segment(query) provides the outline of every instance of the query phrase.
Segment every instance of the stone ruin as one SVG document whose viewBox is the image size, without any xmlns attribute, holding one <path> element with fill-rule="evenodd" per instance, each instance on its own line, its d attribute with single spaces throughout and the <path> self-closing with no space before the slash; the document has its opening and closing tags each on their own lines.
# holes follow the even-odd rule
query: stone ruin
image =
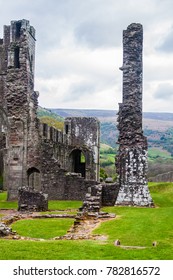
<svg viewBox="0 0 173 280">
<path fill-rule="evenodd" d="M 4 223 L 0 222 L 0 237 L 5 237 L 10 235 L 14 235 L 14 233 L 10 227 L 9 227 Z"/>
<path fill-rule="evenodd" d="M 72 200 L 83 199 L 89 186 L 97 184 L 99 180 L 99 147 L 100 131 L 98 119 L 92 118 L 66 118 L 63 131 L 58 130 L 45 124 L 40 123 L 37 116 L 38 100 L 39 93 L 34 90 L 35 47 L 35 30 L 26 19 L 16 21 L 12 21 L 9 26 L 4 26 L 4 32 L 3 39 L 0 40 L 0 143 L 2 143 L 0 149 L 0 173 L 4 176 L 3 189 L 7 189 L 8 195 L 8 200 L 16 200 L 18 197 L 18 188 L 26 186 L 35 191 L 41 191 L 49 195 L 49 199 Z"/>
<path fill-rule="evenodd" d="M 118 121 L 119 137 L 118 141 L 119 147 L 117 159 L 117 164 L 118 182 L 120 187 L 116 203 L 116 205 L 127 205 L 148 206 L 152 206 L 153 202 L 149 193 L 147 182 L 147 169 L 148 165 L 147 160 L 147 138 L 143 135 L 142 126 L 142 63 L 143 33 L 143 29 L 141 24 L 132 23 L 123 33 L 123 66 L 119 69 L 123 71 L 123 102 L 119 106 Z"/>
<path fill-rule="evenodd" d="M 120 105 L 118 121 L 119 135 L 119 150 L 117 160 L 117 170 L 119 178 L 116 183 L 108 184 L 99 182 L 99 164 L 100 130 L 99 121 L 95 118 L 65 118 L 63 132 L 40 122 L 37 116 L 38 100 L 39 93 L 34 88 L 35 48 L 35 30 L 26 19 L 11 22 L 10 26 L 4 26 L 4 32 L 3 39 L 0 39 L 0 153 L 0 173 L 4 178 L 3 187 L 8 193 L 8 200 L 16 200 L 22 187 L 27 186 L 26 194 L 30 190 L 30 196 L 34 196 L 33 191 L 37 196 L 40 192 L 48 194 L 49 199 L 62 200 L 84 200 L 83 211 L 96 210 L 98 195 L 99 191 L 99 205 L 127 205 L 152 206 L 152 200 L 148 191 L 146 175 L 147 171 L 147 141 L 142 131 L 142 26 L 138 24 L 131 24 L 123 34 L 124 52 L 123 65 L 121 69 L 123 73 L 123 101 Z M 28 203 L 24 203 L 20 197 L 19 202 L 20 209 L 22 204 L 29 208 Z M 95 195 L 88 195 L 96 191 L 97 200 L 93 200 Z M 85 199 L 88 192 L 87 201 Z"/>
<path fill-rule="evenodd" d="M 99 213 L 100 211 L 100 209 L 102 205 L 102 185 L 101 184 L 91 187 L 88 188 L 88 192 L 86 193 L 85 198 L 83 202 L 83 204 L 81 208 L 79 208 L 79 211 L 81 211 L 81 215 L 89 217 L 89 215 L 94 215 L 92 214 Z"/>
<path fill-rule="evenodd" d="M 18 198 L 18 211 L 28 211 L 35 212 L 35 211 L 39 212 L 44 211 L 48 211 L 48 195 L 41 192 L 36 191 L 25 187 L 21 187 L 18 191 L 19 191 Z"/>
</svg>

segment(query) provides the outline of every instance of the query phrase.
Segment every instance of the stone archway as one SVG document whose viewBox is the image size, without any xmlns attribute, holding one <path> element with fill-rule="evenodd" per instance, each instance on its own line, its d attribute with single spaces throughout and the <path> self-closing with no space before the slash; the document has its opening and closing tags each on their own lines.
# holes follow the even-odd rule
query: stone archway
<svg viewBox="0 0 173 280">
<path fill-rule="evenodd" d="M 33 167 L 32 167 L 28 169 L 27 172 L 28 187 L 31 189 L 38 190 L 36 191 L 41 191 L 41 185 L 40 172 L 37 168 Z"/>
<path fill-rule="evenodd" d="M 74 149 L 71 153 L 70 155 L 71 171 L 71 172 L 80 173 L 82 177 L 86 178 L 86 159 L 84 153 L 83 154 L 82 150 L 78 149 Z"/>
</svg>

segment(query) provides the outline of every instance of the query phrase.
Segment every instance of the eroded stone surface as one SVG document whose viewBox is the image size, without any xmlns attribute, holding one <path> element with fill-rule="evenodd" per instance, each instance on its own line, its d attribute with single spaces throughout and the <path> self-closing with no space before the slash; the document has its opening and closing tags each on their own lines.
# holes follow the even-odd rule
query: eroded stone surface
<svg viewBox="0 0 173 280">
<path fill-rule="evenodd" d="M 34 211 L 38 212 L 43 211 L 47 211 L 48 209 L 48 195 L 41 192 L 38 192 L 25 187 L 21 187 L 18 191 L 19 195 L 18 200 L 18 210 L 21 211 Z"/>
<path fill-rule="evenodd" d="M 153 202 L 148 189 L 147 182 L 147 170 L 148 166 L 147 159 L 147 140 L 142 131 L 142 59 L 143 37 L 143 29 L 141 24 L 133 23 L 127 27 L 127 29 L 123 31 L 123 66 L 119 69 L 123 71 L 123 102 L 119 106 L 118 121 L 119 137 L 118 141 L 119 145 L 117 160 L 117 164 L 118 182 L 120 187 L 117 199 L 115 205 L 123 205 L 152 206 Z"/>
<path fill-rule="evenodd" d="M 1 222 L 0 223 L 0 237 L 2 237 L 9 236 L 15 234 L 11 231 L 13 230 L 5 224 Z"/>
</svg>

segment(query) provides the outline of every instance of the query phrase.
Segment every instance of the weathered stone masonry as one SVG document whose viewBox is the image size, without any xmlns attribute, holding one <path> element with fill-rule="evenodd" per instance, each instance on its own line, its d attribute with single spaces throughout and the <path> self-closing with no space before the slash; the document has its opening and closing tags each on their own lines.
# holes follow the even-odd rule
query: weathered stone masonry
<svg viewBox="0 0 173 280">
<path fill-rule="evenodd" d="M 55 129 L 45 124 L 41 124 L 37 118 L 38 94 L 34 89 L 35 44 L 35 30 L 26 19 L 13 22 L 8 26 L 4 26 L 4 35 L 0 42 L 0 143 L 0 175 L 3 174 L 4 180 L 3 188 L 8 190 L 8 200 L 18 199 L 18 188 L 28 186 L 30 190 L 43 191 L 49 195 L 49 199 L 83 199 L 89 186 L 97 184 L 99 177 L 99 123 L 97 119 L 93 118 L 70 118 L 66 119 L 63 132 Z"/>
<path fill-rule="evenodd" d="M 6 134 L 6 150 L 7 152 L 4 158 L 5 166 L 4 168 L 5 188 L 8 188 L 8 199 L 11 200 L 16 198 L 18 187 L 23 186 L 28 184 L 28 178 L 27 174 L 28 170 L 34 166 L 39 167 L 39 160 L 40 156 L 38 147 L 39 147 L 38 125 L 36 113 L 37 107 L 37 92 L 34 92 L 34 75 L 35 53 L 35 29 L 30 25 L 28 20 L 21 20 L 19 21 L 12 21 L 10 26 L 4 26 L 3 51 L 4 56 L 0 57 L 3 62 L 3 84 L 4 108 L 6 109 L 8 122 L 8 130 Z"/>
<path fill-rule="evenodd" d="M 58 131 L 43 124 L 42 129 L 43 134 L 41 148 L 42 161 L 41 165 L 42 177 L 41 179 L 42 191 L 49 194 L 49 199 L 74 200 L 76 199 L 83 200 L 89 186 L 97 184 L 99 169 L 99 123 L 97 119 L 93 118 L 78 118 L 66 118 L 64 126 L 64 132 Z"/>
<path fill-rule="evenodd" d="M 19 192 L 18 203 L 18 210 L 21 211 L 47 211 L 48 209 L 48 195 L 41 192 L 36 191 L 25 187 L 21 187 L 18 191 Z"/>
<path fill-rule="evenodd" d="M 141 24 L 133 23 L 127 27 L 127 29 L 123 31 L 123 66 L 119 69 L 123 71 L 123 102 L 119 106 L 118 122 L 119 136 L 118 142 L 119 144 L 119 148 L 117 160 L 117 172 L 119 176 L 118 181 L 120 188 L 116 202 L 116 205 L 127 205 L 148 206 L 152 206 L 153 203 L 148 190 L 147 181 L 147 140 L 142 131 L 142 59 L 143 37 L 143 29 Z"/>
</svg>

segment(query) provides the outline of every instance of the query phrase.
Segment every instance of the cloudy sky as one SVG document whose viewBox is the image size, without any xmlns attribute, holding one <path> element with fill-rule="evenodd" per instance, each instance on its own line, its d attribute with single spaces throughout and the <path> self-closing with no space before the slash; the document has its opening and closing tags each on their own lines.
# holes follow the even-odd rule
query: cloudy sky
<svg viewBox="0 0 173 280">
<path fill-rule="evenodd" d="M 0 0 L 1 15 L 0 20 L 0 36 L 2 39 L 3 29 L 3 25 L 8 25 L 11 20 L 28 19 L 36 30 L 36 56 L 35 89 L 40 92 L 39 103 L 42 107 L 53 108 L 118 109 L 118 104 L 122 98 L 122 72 L 118 69 L 122 64 L 122 32 L 127 26 L 133 22 L 138 22 L 142 24 L 144 29 L 144 46 L 143 59 L 144 63 L 143 100 L 143 111 L 158 112 L 173 112 L 173 0 L 14 0 Z"/>
</svg>

